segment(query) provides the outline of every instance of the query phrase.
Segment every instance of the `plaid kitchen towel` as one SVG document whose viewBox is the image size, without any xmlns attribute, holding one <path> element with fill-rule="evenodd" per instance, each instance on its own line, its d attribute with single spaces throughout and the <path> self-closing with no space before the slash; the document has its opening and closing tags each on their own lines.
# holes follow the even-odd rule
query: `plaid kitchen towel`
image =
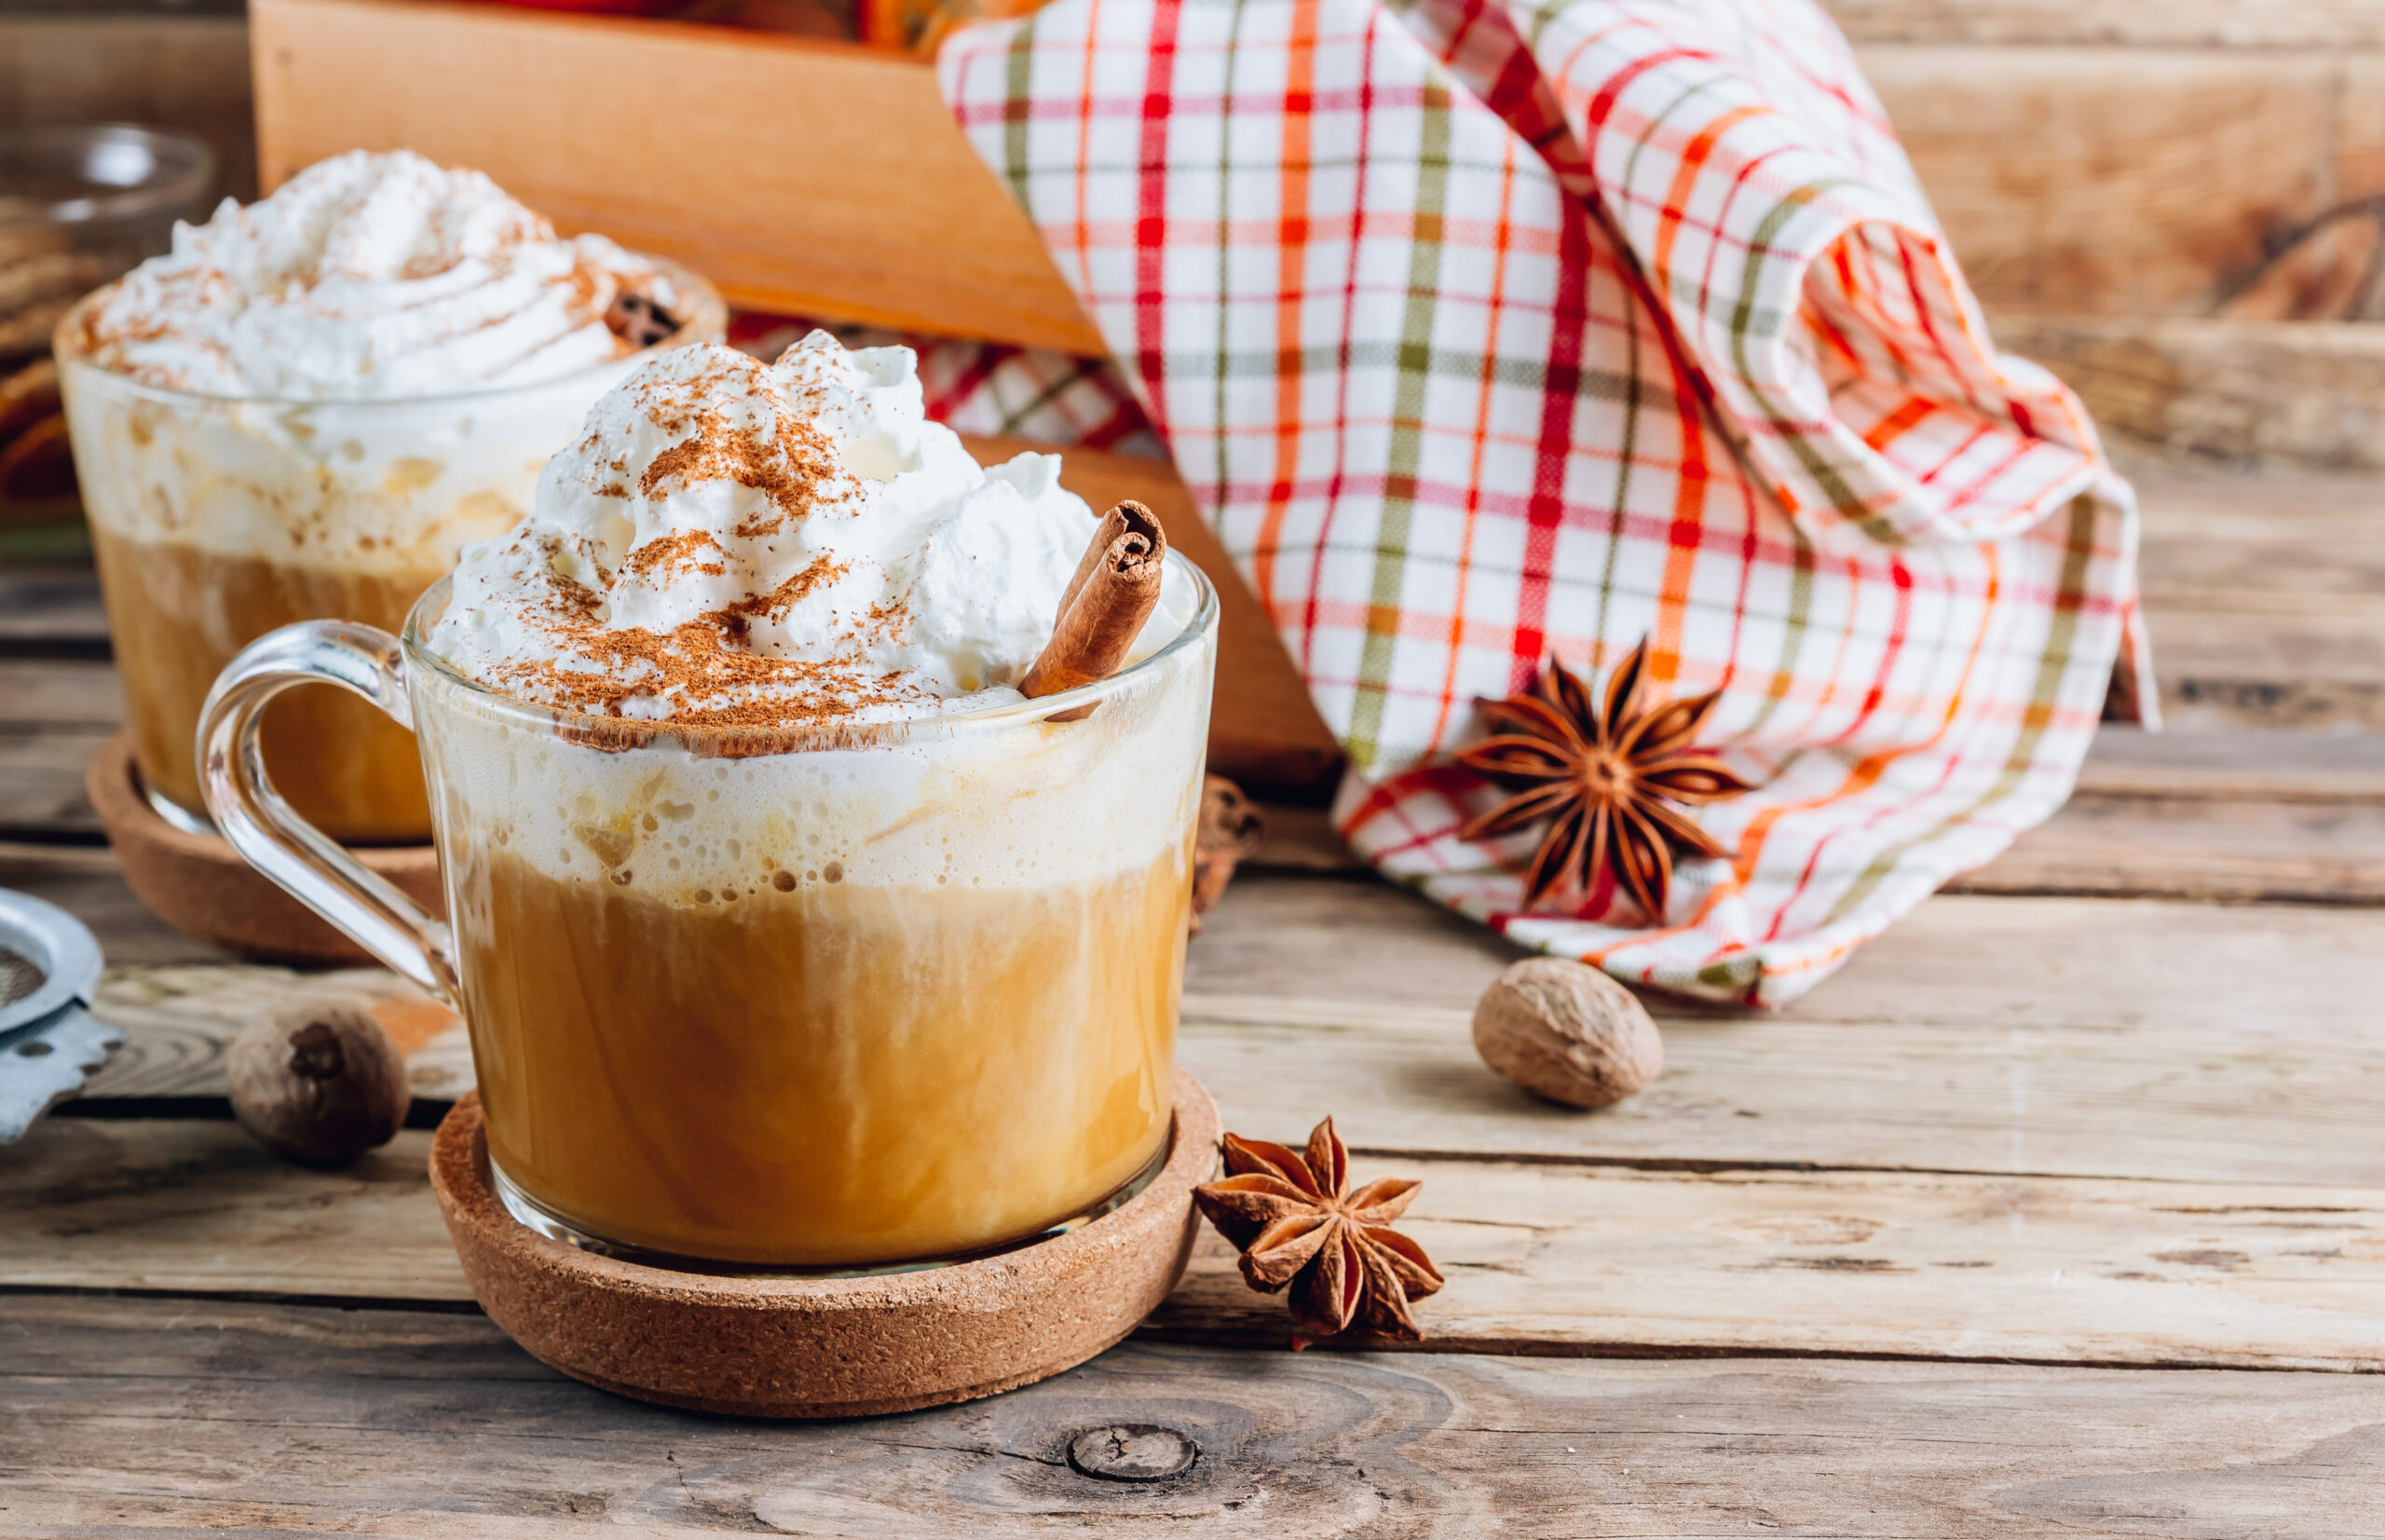
<svg viewBox="0 0 2385 1540">
<path fill-rule="evenodd" d="M 1030 214 L 1222 540 L 1275 621 L 1352 764 L 1334 815 L 1349 843 L 1388 875 L 1527 944 L 1671 989 L 1767 1004 L 1794 999 L 1950 877 L 1986 862 L 2066 797 L 2122 656 L 2121 702 L 2152 699 L 2138 667 L 2133 506 L 2076 400 L 2041 368 L 1997 353 L 1888 121 L 1830 20 L 1802 0 L 1057 0 L 1027 19 L 963 29 L 940 52 L 941 85 L 966 134 Z M 1473 845 L 1455 830 L 1503 795 L 1447 760 L 1481 729 L 1476 701 L 1520 689 L 1549 653 L 1579 672 L 1608 666 L 1645 636 L 1657 690 L 1723 693 L 1703 734 L 1757 791 L 1697 811 L 1734 859 L 1686 863 L 1653 923 L 1602 884 L 1572 911 L 1519 913 L 1531 834 Z"/>
<path fill-rule="evenodd" d="M 1165 451 L 1110 360 L 1075 357 L 1062 352 L 938 336 L 820 319 L 740 310 L 732 314 L 727 333 L 730 344 L 765 361 L 774 360 L 813 329 L 826 329 L 850 349 L 902 345 L 915 351 L 926 416 L 964 434 L 1023 439 L 1062 446 L 1080 445 L 1164 460 Z"/>
</svg>

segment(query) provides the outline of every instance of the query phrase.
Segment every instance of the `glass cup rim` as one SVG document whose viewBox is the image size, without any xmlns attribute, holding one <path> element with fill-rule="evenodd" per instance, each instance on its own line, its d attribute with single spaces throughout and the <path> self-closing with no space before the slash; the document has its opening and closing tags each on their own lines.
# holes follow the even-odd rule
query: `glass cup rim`
<svg viewBox="0 0 2385 1540">
<path fill-rule="evenodd" d="M 713 339 L 726 332 L 727 304 L 713 282 L 679 263 L 653 253 L 632 251 L 628 253 L 661 270 L 681 290 L 696 293 L 702 302 L 674 334 L 635 351 L 541 379 L 421 395 L 377 397 L 229 395 L 157 385 L 92 361 L 73 339 L 87 309 L 119 287 L 130 274 L 121 275 L 81 297 L 59 319 L 51 333 L 52 352 L 62 371 L 70 367 L 105 378 L 114 388 L 183 409 L 243 406 L 362 411 L 433 408 L 507 397 L 592 379 L 670 349 Z"/>
<path fill-rule="evenodd" d="M 35 149 L 44 145 L 89 145 L 111 141 L 138 141 L 153 155 L 157 174 L 135 184 L 93 184 L 80 196 L 59 199 L 18 216 L 0 218 L 0 228 L 18 230 L 49 227 L 79 229 L 130 222 L 195 204 L 205 194 L 216 172 L 216 157 L 211 145 L 190 134 L 173 129 L 124 122 L 89 124 L 24 125 L 0 131 L 0 148 Z"/>
<path fill-rule="evenodd" d="M 452 591 L 453 573 L 441 577 L 416 600 L 402 627 L 400 642 L 409 676 L 419 669 L 474 697 L 483 708 L 549 731 L 601 742 L 629 729 L 651 731 L 657 739 L 700 740 L 707 745 L 752 745 L 754 756 L 871 745 L 855 735 L 886 732 L 886 744 L 902 743 L 912 730 L 999 727 L 1007 723 L 1042 721 L 1060 712 L 1103 701 L 1216 631 L 1222 609 L 1216 586 L 1197 565 L 1171 547 L 1165 559 L 1194 583 L 1195 609 L 1177 634 L 1150 654 L 1099 680 L 1059 693 L 863 726 L 833 725 L 810 731 L 801 726 L 686 726 L 666 719 L 647 720 L 584 713 L 525 699 L 472 678 L 429 649 L 424 635 L 424 618 L 443 606 Z"/>
</svg>

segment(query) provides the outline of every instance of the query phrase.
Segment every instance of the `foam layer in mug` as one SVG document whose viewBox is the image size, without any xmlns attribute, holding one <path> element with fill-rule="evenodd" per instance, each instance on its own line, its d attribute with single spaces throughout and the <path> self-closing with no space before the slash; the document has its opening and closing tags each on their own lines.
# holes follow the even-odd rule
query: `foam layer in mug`
<svg viewBox="0 0 2385 1540">
<path fill-rule="evenodd" d="M 514 708 L 483 709 L 472 693 L 445 679 L 416 687 L 439 697 L 416 707 L 450 860 L 469 863 L 503 850 L 553 879 L 611 882 L 674 904 L 759 904 L 813 883 L 928 890 L 947 886 L 1031 890 L 1147 869 L 1182 848 L 1192 823 L 1207 709 L 1208 641 L 1151 661 L 1115 687 L 1090 716 L 1069 722 L 1037 720 L 1032 707 L 974 719 L 944 714 L 865 730 L 864 745 L 724 758 L 694 751 L 668 730 L 643 745 L 594 747 Z M 470 895 L 477 884 L 458 878 L 450 892 Z"/>
<path fill-rule="evenodd" d="M 628 359 L 579 375 L 510 390 L 421 402 L 293 402 L 223 400 L 157 391 L 71 357 L 62 360 L 61 382 L 85 505 L 95 523 L 130 541 L 184 546 L 217 556 L 361 574 L 437 574 L 468 544 L 504 533 L 526 512 L 547 456 L 569 441 L 590 404 L 634 367 Z"/>
</svg>

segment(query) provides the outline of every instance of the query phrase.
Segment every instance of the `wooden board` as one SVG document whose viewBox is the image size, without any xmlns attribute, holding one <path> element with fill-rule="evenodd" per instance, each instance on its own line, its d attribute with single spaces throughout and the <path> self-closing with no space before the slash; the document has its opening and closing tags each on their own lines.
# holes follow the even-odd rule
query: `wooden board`
<svg viewBox="0 0 2385 1540">
<path fill-rule="evenodd" d="M 2144 511 L 2141 579 L 2166 717 L 2179 729 L 2200 731 L 2284 729 L 2338 733 L 2385 731 L 2385 533 L 2378 522 L 2379 484 L 2373 477 L 2265 470 L 2257 474 L 2190 470 L 2173 462 L 2129 463 Z M 2291 757 L 2296 747 L 2281 743 L 2275 752 Z"/>
<path fill-rule="evenodd" d="M 1418 1313 L 1432 1349 L 1636 1355 L 1759 1351 L 2055 1362 L 2385 1370 L 2385 1194 L 2375 1189 L 1881 1172 L 1644 1169 L 1403 1153 L 1362 1160 L 1358 1176 L 1413 1175 L 1425 1185 L 1402 1224 L 1453 1282 Z M 0 1283 L 10 1287 L 228 1292 L 274 1298 L 461 1301 L 470 1297 L 423 1170 L 429 1135 L 414 1131 L 337 1174 L 280 1164 L 229 1122 L 52 1119 L 0 1158 L 0 1206 L 19 1217 L 0 1236 Z M 1178 1340 L 1284 1345 L 1290 1327 L 1280 1302 L 1248 1291 L 1223 1240 L 1205 1230 L 1187 1277 L 1147 1329 Z"/>
<path fill-rule="evenodd" d="M 2385 484 L 2374 475 L 2305 472 L 2271 468 L 2252 471 L 2130 455 L 2119 465 L 2135 485 L 2144 517 L 2139 572 L 2154 611 L 2234 596 L 2249 614 L 2291 615 L 2313 599 L 2385 610 L 2385 524 L 2378 515 L 2385 501 Z M 2255 594 L 2268 604 L 2255 608 Z"/>
<path fill-rule="evenodd" d="M 1105 350 L 1025 218 L 951 124 L 925 65 L 847 45 L 649 21 L 606 21 L 408 0 L 260 0 L 252 10 L 261 159 L 267 186 L 325 154 L 408 144 L 438 158 L 473 163 L 568 227 L 591 227 L 691 263 L 744 304 L 1095 354 Z M 2340 34 L 2291 49 L 2010 48 L 1983 43 L 1873 42 L 1859 59 L 1900 130 L 1954 244 L 1989 306 L 2089 315 L 2189 315 L 2208 310 L 2262 264 L 2270 238 L 2340 203 L 2385 190 L 2385 112 L 2365 108 L 2378 55 L 2347 52 Z M 2187 36 L 2224 34 L 2221 0 L 2205 0 Z M 619 114 L 613 79 L 637 78 L 641 111 Z"/>
<path fill-rule="evenodd" d="M 2359 470 L 2385 470 L 2385 325 L 2357 320 L 2251 320 L 2197 317 L 2124 318 L 1998 313 L 1993 325 L 1997 345 L 2045 364 L 2077 390 L 2106 432 L 2178 452 L 2237 460 Z"/>
<path fill-rule="evenodd" d="M 100 660 L 0 658 L 0 839 L 95 842 L 102 838 L 98 818 L 82 791 L 84 772 L 95 752 L 122 725 L 122 702 L 113 664 Z"/>
<path fill-rule="evenodd" d="M 0 839 L 90 843 L 103 838 L 100 822 L 83 789 L 84 769 L 116 729 L 102 726 L 25 726 L 0 723 Z"/>
<path fill-rule="evenodd" d="M 2112 796 L 2090 792 L 2075 795 L 2050 822 L 2028 833 L 1985 867 L 1953 879 L 1946 892 L 2027 894 L 2098 894 L 2186 898 L 2222 902 L 2385 903 L 2385 806 L 2317 801 L 2230 803 L 2209 797 Z"/>
<path fill-rule="evenodd" d="M 628 245 L 685 261 L 745 306 L 1097 354 L 1104 348 L 1025 216 L 960 134 L 925 64 L 858 46 L 646 20 L 612 20 L 424 0 L 256 0 L 251 10 L 262 181 L 268 189 L 317 159 L 348 150 L 411 147 L 439 161 L 473 165 L 566 229 L 598 229 Z"/>
<path fill-rule="evenodd" d="M 2366 1377 L 1770 1360 L 1633 1362 L 1307 1353 L 1299 1356 L 1132 1342 L 1061 1378 L 995 1400 L 891 1420 L 787 1427 L 684 1415 L 612 1399 L 537 1366 L 479 1317 L 242 1303 L 15 1296 L 0 1397 L 41 1430 L 40 1456 L 0 1470 L 0 1511 L 15 1533 L 42 1535 L 209 1526 L 281 1532 L 334 1527 L 391 1536 L 558 1535 L 602 1523 L 651 1534 L 743 1530 L 817 1535 L 1215 1536 L 1247 1540 L 1794 1533 L 1870 1537 L 2334 1535 L 2385 1526 L 2385 1392 Z M 1071 1469 L 1067 1450 L 1081 1431 L 1122 1423 L 1166 1428 L 1194 1441 L 1199 1455 L 1184 1476 L 1150 1485 L 1090 1479 Z"/>
<path fill-rule="evenodd" d="M 1653 1000 L 1669 1049 L 1666 1074 L 1642 1095 L 1597 1114 L 1563 1110 L 1525 1097 L 1479 1062 L 1468 1031 L 1475 997 L 1517 953 L 1493 936 L 1378 884 L 1258 873 L 1239 879 L 1192 949 L 1179 1053 L 1240 1129 L 1286 1138 L 1330 1110 L 1352 1142 L 1370 1151 L 1705 1169 L 1796 1166 L 2300 1183 L 2385 1183 L 2385 1072 L 2375 1060 L 2372 1020 L 2342 1003 L 2361 997 L 2385 947 L 2385 912 L 1941 897 L 1866 950 L 1821 992 L 1778 1016 Z M 223 1045 L 248 1022 L 313 989 L 365 990 L 392 1009 L 411 993 L 388 974 L 299 974 L 261 967 L 171 966 L 116 970 L 103 988 L 98 1013 L 131 1040 L 93 1081 L 89 1093 L 128 1112 L 167 1113 L 221 1103 Z M 411 1074 L 418 1097 L 449 1100 L 472 1083 L 469 1045 L 421 1002 Z"/>
<path fill-rule="evenodd" d="M 2177 729 L 2205 731 L 2242 729 L 2374 734 L 2385 731 L 2385 615 L 2365 601 L 2339 602 L 2315 593 L 2302 602 L 2250 592 L 2232 596 L 2213 593 L 2191 602 L 2149 603 L 2146 616 L 2166 720 Z"/>
<path fill-rule="evenodd" d="M 2385 48 L 2385 12 L 2372 0 L 2302 0 L 2288 6 L 2270 0 L 1823 0 L 1824 6 L 1850 38 L 1860 41 L 2324 49 Z"/>
<path fill-rule="evenodd" d="M 1956 253 L 1992 317 L 2005 310 L 2078 316 L 2185 316 L 2205 314 L 2263 266 L 2271 240 L 2340 204 L 2385 191 L 2385 122 L 2360 103 L 2373 89 L 2373 59 L 2329 41 L 2310 49 L 2108 48 L 1881 42 L 1858 48 L 1858 59 L 1889 115 Z"/>
<path fill-rule="evenodd" d="M 0 658 L 36 657 L 106 657 L 109 653 L 106 620 L 93 567 L 86 562 L 0 566 Z"/>
<path fill-rule="evenodd" d="M 14 889 L 63 906 L 91 928 L 101 939 L 106 961 L 116 966 L 187 962 L 218 963 L 231 961 L 227 955 L 184 937 L 162 925 L 134 898 L 107 850 L 85 845 L 0 842 L 0 887 Z"/>
</svg>

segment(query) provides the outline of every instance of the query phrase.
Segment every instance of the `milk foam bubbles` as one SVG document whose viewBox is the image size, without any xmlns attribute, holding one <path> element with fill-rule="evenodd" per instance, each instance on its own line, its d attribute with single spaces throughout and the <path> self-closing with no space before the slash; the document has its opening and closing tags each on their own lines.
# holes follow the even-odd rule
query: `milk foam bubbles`
<svg viewBox="0 0 2385 1540">
<path fill-rule="evenodd" d="M 614 884 L 671 904 L 733 906 L 805 888 L 1029 890 L 1070 886 L 1144 869 L 1176 853 L 1190 881 L 1189 834 L 1197 807 L 1213 648 L 1205 634 L 1118 682 L 1089 718 L 1053 723 L 1024 701 L 985 716 L 919 717 L 863 744 L 724 758 L 707 743 L 665 732 L 634 747 L 599 746 L 443 682 L 417 682 L 416 730 L 423 735 L 455 894 L 470 896 L 477 865 L 503 852 L 553 880 Z M 426 690 L 442 702 L 424 710 Z"/>
<path fill-rule="evenodd" d="M 982 470 L 951 430 L 927 420 L 912 353 L 900 347 L 851 352 L 816 332 L 769 365 L 725 347 L 689 348 L 652 358 L 594 405 L 579 440 L 547 465 L 529 517 L 508 537 L 466 551 L 429 647 L 466 675 L 531 701 L 636 720 L 717 726 L 884 722 L 1019 700 L 1015 688 L 1048 639 L 1061 596 L 1098 523 L 1083 501 L 1059 485 L 1057 457 L 1033 454 Z M 1146 654 L 1180 630 L 1191 613 L 1192 581 L 1174 571 L 1141 646 Z"/>
<path fill-rule="evenodd" d="M 205 225 L 177 225 L 171 251 L 139 266 L 82 313 L 77 350 L 100 366 L 155 386 L 205 395 L 284 400 L 405 400 L 561 378 L 633 351 L 606 323 L 615 295 L 632 288 L 675 310 L 667 277 L 598 235 L 566 239 L 478 171 L 443 169 L 410 152 L 347 154 L 308 168 L 269 197 L 244 208 L 227 198 Z"/>
</svg>

